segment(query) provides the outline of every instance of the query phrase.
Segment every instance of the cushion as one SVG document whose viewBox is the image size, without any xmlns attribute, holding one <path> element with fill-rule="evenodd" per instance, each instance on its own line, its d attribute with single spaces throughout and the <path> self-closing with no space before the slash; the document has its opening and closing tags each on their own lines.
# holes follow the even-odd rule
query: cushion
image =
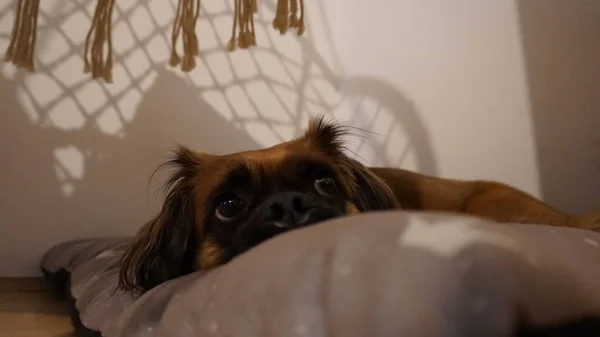
<svg viewBox="0 0 600 337">
<path fill-rule="evenodd" d="M 131 337 L 142 336 L 312 336 L 490 336 L 600 336 L 600 234 L 583 230 L 535 225 L 499 224 L 472 217 L 439 213 L 418 213 L 394 211 L 364 214 L 332 220 L 277 236 L 239 256 L 227 264 L 207 272 L 198 272 L 166 282 L 141 295 L 116 290 L 118 270 L 116 262 L 132 238 L 101 238 L 62 243 L 49 250 L 43 258 L 41 266 L 48 279 L 72 306 L 72 320 L 79 336 Z"/>
</svg>

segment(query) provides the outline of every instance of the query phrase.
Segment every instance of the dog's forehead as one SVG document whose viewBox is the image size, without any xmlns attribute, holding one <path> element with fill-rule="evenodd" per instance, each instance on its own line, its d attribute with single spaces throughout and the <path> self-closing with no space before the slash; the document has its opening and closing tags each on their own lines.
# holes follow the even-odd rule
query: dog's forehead
<svg viewBox="0 0 600 337">
<path fill-rule="evenodd" d="M 295 175 L 297 164 L 303 161 L 297 159 L 308 159 L 320 161 L 329 162 L 331 158 L 318 147 L 311 139 L 302 137 L 297 139 L 272 146 L 267 148 L 261 149 L 238 152 L 225 155 L 210 156 L 205 163 L 203 171 L 209 171 L 215 182 L 220 182 L 232 172 L 242 167 L 248 170 L 251 175 L 254 179 L 260 180 L 264 177 L 275 178 L 284 178 L 288 175 Z"/>
<path fill-rule="evenodd" d="M 239 157 L 245 162 L 257 162 L 255 163 L 264 162 L 274 162 L 281 161 L 285 158 L 291 153 L 290 149 L 283 144 L 279 144 L 279 145 L 264 149 L 244 152 L 240 153 Z"/>
<path fill-rule="evenodd" d="M 233 162 L 242 163 L 252 171 L 259 170 L 266 173 L 274 173 L 282 168 L 284 164 L 289 163 L 289 158 L 290 158 L 296 155 L 313 156 L 317 154 L 317 149 L 309 142 L 298 139 L 293 141 L 281 143 L 274 146 L 262 149 L 236 153 L 227 157 Z"/>
<path fill-rule="evenodd" d="M 282 146 L 277 146 L 256 151 L 250 151 L 242 154 L 241 159 L 244 165 L 256 176 L 260 176 L 262 173 L 268 176 L 275 175 L 279 175 L 284 167 L 285 163 L 289 163 L 289 158 L 295 154 L 299 154 L 298 149 L 291 149 L 290 147 Z"/>
</svg>

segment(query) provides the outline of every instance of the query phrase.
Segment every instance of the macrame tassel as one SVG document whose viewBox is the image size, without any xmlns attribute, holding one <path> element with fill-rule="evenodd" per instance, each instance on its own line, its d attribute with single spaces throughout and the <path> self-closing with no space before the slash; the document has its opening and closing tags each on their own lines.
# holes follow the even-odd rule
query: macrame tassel
<svg viewBox="0 0 600 337">
<path fill-rule="evenodd" d="M 35 69 L 34 62 L 34 54 L 36 41 L 39 0 L 17 0 L 17 6 L 16 17 L 13 28 L 10 42 L 5 55 L 5 61 L 12 62 L 16 67 L 28 69 L 32 73 Z"/>
<path fill-rule="evenodd" d="M 175 67 L 181 63 L 181 59 L 177 52 L 176 46 L 181 29 L 181 27 L 183 8 L 182 4 L 184 0 L 180 0 L 178 3 L 172 31 L 171 42 L 171 53 L 169 61 L 169 64 L 171 67 Z"/>
<path fill-rule="evenodd" d="M 298 12 L 298 2 L 293 0 L 291 0 L 290 3 L 290 9 L 288 22 L 288 26 L 291 28 L 295 28 L 299 25 L 299 20 L 297 16 Z"/>
<path fill-rule="evenodd" d="M 243 49 L 247 49 L 249 46 L 248 42 L 246 38 L 246 32 L 248 28 L 247 20 L 246 16 L 247 4 L 247 0 L 241 0 L 239 10 L 233 14 L 238 15 L 238 20 L 239 30 L 237 40 L 237 47 Z"/>
<path fill-rule="evenodd" d="M 235 0 L 234 20 L 232 30 L 232 35 L 227 48 L 229 51 L 233 51 L 237 48 L 246 49 L 252 46 L 256 45 L 256 41 L 254 19 L 254 15 L 257 11 L 257 4 L 256 0 Z"/>
<path fill-rule="evenodd" d="M 289 0 L 278 0 L 276 11 L 276 15 L 273 21 L 273 28 L 279 31 L 282 36 L 287 32 L 288 28 L 289 6 Z M 290 1 L 296 1 L 292 0 Z"/>
<path fill-rule="evenodd" d="M 296 22 L 298 23 L 293 27 L 296 28 L 297 34 L 299 36 L 303 35 L 305 31 L 305 24 L 304 15 L 305 11 L 304 4 L 304 0 L 299 0 L 299 4 L 300 6 L 299 10 L 300 12 L 299 16 Z"/>
<path fill-rule="evenodd" d="M 184 53 L 181 68 L 182 71 L 189 72 L 196 67 L 196 62 L 195 57 L 199 55 L 199 45 L 197 36 L 195 30 L 200 8 L 200 0 L 184 0 L 185 4 L 182 19 L 182 36 Z"/>
<path fill-rule="evenodd" d="M 200 0 L 179 0 L 172 33 L 171 54 L 169 62 L 170 66 L 175 67 L 181 64 L 181 70 L 188 73 L 196 67 L 196 62 L 195 57 L 199 55 L 199 44 L 197 35 L 195 30 L 201 6 Z M 183 58 L 178 55 L 176 46 L 180 34 L 183 41 Z"/>
<path fill-rule="evenodd" d="M 282 36 L 287 33 L 288 29 L 295 28 L 298 36 L 302 35 L 305 31 L 304 18 L 304 0 L 278 0 L 276 12 L 276 15 L 273 21 L 273 28 L 279 31 Z"/>
<path fill-rule="evenodd" d="M 247 36 L 248 44 L 251 46 L 255 46 L 256 44 L 255 26 L 254 19 L 254 14 L 256 14 L 258 10 L 257 7 L 257 0 L 247 0 L 247 7 L 248 11 L 247 18 L 248 24 L 249 26 L 247 32 Z"/>
<path fill-rule="evenodd" d="M 236 48 L 236 39 L 237 27 L 240 15 L 239 14 L 241 11 L 241 0 L 235 0 L 234 3 L 234 10 L 232 32 L 230 40 L 228 43 L 227 47 L 228 51 L 233 52 Z"/>
<path fill-rule="evenodd" d="M 112 15 L 114 4 L 114 0 L 98 0 L 94 14 L 91 27 L 86 38 L 84 56 L 84 73 L 92 73 L 92 79 L 102 78 L 108 83 L 113 83 L 112 72 L 113 63 L 112 54 Z M 106 57 L 104 47 L 106 43 L 107 48 Z"/>
</svg>

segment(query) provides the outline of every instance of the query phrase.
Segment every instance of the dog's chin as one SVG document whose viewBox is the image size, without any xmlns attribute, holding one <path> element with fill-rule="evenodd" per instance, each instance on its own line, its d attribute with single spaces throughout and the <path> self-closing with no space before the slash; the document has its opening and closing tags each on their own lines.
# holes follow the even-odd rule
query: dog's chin
<svg viewBox="0 0 600 337">
<path fill-rule="evenodd" d="M 311 210 L 295 223 L 291 224 L 278 221 L 249 221 L 241 226 L 236 233 L 236 256 L 258 245 L 281 234 L 297 229 L 317 224 L 324 221 L 345 215 L 344 213 L 336 209 L 328 207 L 324 207 Z"/>
</svg>

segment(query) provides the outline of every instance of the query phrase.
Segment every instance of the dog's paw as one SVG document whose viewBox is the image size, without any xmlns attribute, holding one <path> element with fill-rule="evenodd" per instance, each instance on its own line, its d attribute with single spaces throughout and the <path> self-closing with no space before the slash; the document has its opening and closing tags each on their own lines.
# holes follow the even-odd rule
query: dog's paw
<svg viewBox="0 0 600 337">
<path fill-rule="evenodd" d="M 600 232 L 600 212 L 593 212 L 576 217 L 575 222 L 575 227 L 579 228 L 584 229 Z"/>
</svg>

